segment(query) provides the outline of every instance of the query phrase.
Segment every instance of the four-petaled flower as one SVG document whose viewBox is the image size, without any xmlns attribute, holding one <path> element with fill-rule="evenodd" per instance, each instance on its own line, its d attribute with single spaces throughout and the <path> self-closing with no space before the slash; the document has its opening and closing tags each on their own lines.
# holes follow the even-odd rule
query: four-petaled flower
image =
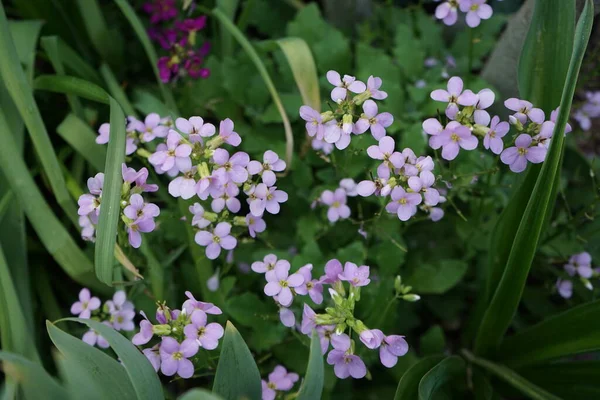
<svg viewBox="0 0 600 400">
<path fill-rule="evenodd" d="M 273 270 L 267 271 L 266 276 L 267 284 L 264 289 L 265 294 L 269 296 L 277 296 L 277 300 L 282 306 L 287 307 L 291 305 L 293 298 L 293 294 L 291 289 L 298 287 L 304 283 L 304 279 L 302 275 L 296 273 L 289 275 L 289 265 L 279 264 Z"/>
</svg>

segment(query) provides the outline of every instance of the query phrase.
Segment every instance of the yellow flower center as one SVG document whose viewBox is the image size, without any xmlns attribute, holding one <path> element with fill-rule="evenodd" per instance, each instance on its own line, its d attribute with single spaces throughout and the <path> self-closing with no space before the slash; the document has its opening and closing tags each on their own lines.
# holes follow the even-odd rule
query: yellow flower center
<svg viewBox="0 0 600 400">
<path fill-rule="evenodd" d="M 528 150 L 529 149 L 523 148 L 518 148 L 518 153 L 521 157 L 522 156 L 526 154 L 527 154 Z"/>
<path fill-rule="evenodd" d="M 176 360 L 180 360 L 184 357 L 183 356 L 181 352 L 175 352 L 172 354 L 172 358 Z"/>
<path fill-rule="evenodd" d="M 458 142 L 460 138 L 459 137 L 457 134 L 453 133 L 451 136 L 451 140 L 455 142 Z"/>
</svg>

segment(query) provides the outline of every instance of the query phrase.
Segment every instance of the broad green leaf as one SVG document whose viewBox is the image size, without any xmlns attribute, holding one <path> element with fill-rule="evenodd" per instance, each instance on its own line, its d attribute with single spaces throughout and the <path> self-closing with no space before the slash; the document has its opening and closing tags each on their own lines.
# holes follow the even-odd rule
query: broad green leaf
<svg viewBox="0 0 600 400">
<path fill-rule="evenodd" d="M 456 380 L 462 380 L 466 373 L 464 360 L 457 356 L 451 356 L 441 361 L 424 375 L 420 381 L 418 389 L 419 400 L 428 400 L 437 398 L 441 390 L 447 385 Z"/>
<path fill-rule="evenodd" d="M 110 356 L 94 347 L 64 332 L 49 321 L 46 321 L 46 327 L 50 338 L 54 344 L 66 359 L 71 360 L 95 382 L 100 390 L 101 398 L 135 398 L 135 392 L 123 366 Z"/>
<path fill-rule="evenodd" d="M 112 285 L 114 269 L 114 250 L 116 242 L 117 228 L 120 220 L 121 204 L 121 190 L 123 182 L 122 175 L 122 165 L 125 160 L 125 117 L 119 104 L 111 97 L 110 102 L 110 134 L 105 165 L 102 198 L 102 204 L 97 227 L 95 251 L 95 264 L 96 274 L 101 281 L 108 285 Z"/>
<path fill-rule="evenodd" d="M 269 318 L 272 311 L 261 298 L 254 293 L 246 292 L 240 295 L 232 297 L 227 300 L 226 307 L 228 313 L 235 321 L 239 325 L 250 327 L 256 326 L 258 322 Z"/>
<path fill-rule="evenodd" d="M 143 400 L 164 399 L 163 393 L 160 381 L 154 369 L 148 360 L 128 339 L 112 328 L 100 322 L 90 319 L 66 318 L 56 322 L 65 321 L 72 321 L 87 325 L 91 329 L 97 332 L 107 340 L 113 350 L 117 355 L 129 378 L 132 384 L 138 399 Z"/>
<path fill-rule="evenodd" d="M 143 241 L 139 249 L 146 259 L 147 263 L 148 276 L 150 280 L 150 284 L 155 298 L 159 301 L 166 301 L 165 292 L 165 287 L 167 283 L 164 278 L 164 269 L 152 251 L 151 246 L 147 241 Z"/>
<path fill-rule="evenodd" d="M 109 95 L 100 87 L 92 83 L 79 78 L 70 76 L 48 75 L 41 75 L 36 78 L 34 82 L 34 88 L 37 90 L 44 90 L 59 93 L 72 94 L 94 101 L 105 104 L 110 104 Z"/>
<path fill-rule="evenodd" d="M 258 400 L 262 399 L 261 377 L 253 357 L 243 339 L 235 327 L 229 322 L 227 322 L 222 348 L 213 385 L 213 392 L 220 395 L 226 400 L 237 400 L 244 397 L 250 400 Z"/>
<path fill-rule="evenodd" d="M 417 399 L 419 398 L 419 384 L 424 375 L 445 358 L 442 356 L 431 356 L 422 359 L 407 370 L 402 376 L 398 384 L 397 390 L 395 395 L 394 400 Z"/>
<path fill-rule="evenodd" d="M 313 332 L 311 342 L 309 359 L 307 368 L 302 385 L 299 391 L 297 399 L 300 400 L 305 400 L 320 399 L 322 394 L 324 382 L 324 367 L 323 356 L 321 348 L 319 335 L 314 329 Z"/>
<path fill-rule="evenodd" d="M 61 385 L 45 371 L 41 364 L 33 362 L 19 355 L 2 351 L 0 351 L 0 359 L 3 372 L 21 387 L 24 394 L 25 399 L 63 400 L 68 398 L 67 393 Z"/>
<path fill-rule="evenodd" d="M 276 41 L 283 52 L 289 64 L 302 98 L 304 104 L 309 106 L 318 111 L 321 111 L 321 101 L 318 78 L 315 62 L 311 51 L 304 39 L 291 37 L 282 39 Z"/>
<path fill-rule="evenodd" d="M 0 167 L 32 226 L 43 245 L 70 277 L 82 284 L 101 292 L 101 287 L 93 275 L 93 267 L 90 261 L 79 248 L 67 231 L 51 210 L 35 183 L 19 152 L 7 125 L 4 113 L 0 109 L 0 136 L 2 143 L 0 147 Z"/>
<path fill-rule="evenodd" d="M 60 353 L 56 352 L 54 358 L 58 368 L 59 374 L 69 395 L 69 400 L 102 400 L 106 399 L 105 392 L 94 379 L 93 375 L 89 374 L 87 370 L 83 369 L 79 363 L 73 359 L 64 357 Z"/>
<path fill-rule="evenodd" d="M 181 396 L 177 400 L 223 400 L 223 398 L 208 391 L 203 389 L 192 389 Z"/>
<path fill-rule="evenodd" d="M 446 292 L 459 283 L 466 272 L 468 267 L 464 261 L 458 260 L 450 260 L 441 260 L 434 264 L 423 264 L 418 266 L 413 273 L 407 280 L 407 284 L 413 286 L 415 292 L 426 294 L 441 294 Z"/>
<path fill-rule="evenodd" d="M 222 58 L 229 57 L 233 55 L 234 44 L 232 35 L 223 24 L 222 26 L 221 24 L 220 29 L 219 39 L 221 44 L 221 54 Z M 217 0 L 216 5 L 231 22 L 234 22 L 234 18 L 239 5 L 239 0 Z"/>
<path fill-rule="evenodd" d="M 480 367 L 488 372 L 504 381 L 532 399 L 537 400 L 560 400 L 560 398 L 550 393 L 528 381 L 511 369 L 503 365 L 494 363 L 485 359 L 479 358 L 471 354 L 471 353 L 463 349 L 463 354 L 469 362 Z"/>
<path fill-rule="evenodd" d="M 412 81 L 416 79 L 420 76 L 424 66 L 425 53 L 419 39 L 415 37 L 413 30 L 408 24 L 398 24 L 395 29 L 396 29 L 394 52 L 395 59 L 402 69 L 405 77 Z"/>
<path fill-rule="evenodd" d="M 519 367 L 524 365 L 537 364 L 547 360 L 589 351 L 600 350 L 600 336 L 598 332 L 600 328 L 600 300 L 578 306 L 546 319 L 535 325 L 504 340 L 497 352 L 497 358 L 512 367 Z"/>
<path fill-rule="evenodd" d="M 73 74 L 98 85 L 102 84 L 98 71 L 85 60 L 63 40 L 59 37 L 56 37 L 58 50 L 61 60 L 65 68 Z"/>
<path fill-rule="evenodd" d="M 553 135 L 553 139 L 549 150 L 515 236 L 513 245 L 504 271 L 492 300 L 483 317 L 475 342 L 475 349 L 477 354 L 490 354 L 500 344 L 516 312 L 545 221 L 546 215 L 552 208 L 552 203 L 555 186 L 547 183 L 554 182 L 560 170 L 564 145 L 564 132 L 570 111 L 579 72 L 591 31 L 593 20 L 593 3 L 588 0 L 577 26 L 575 37 L 575 44 L 560 105 L 560 109 Z"/>
<path fill-rule="evenodd" d="M 2 3 L 0 3 L 0 75 L 27 128 L 44 171 L 49 181 L 57 201 L 70 218 L 75 219 L 76 215 L 76 208 L 68 193 L 56 155 L 35 101 L 32 89 L 19 62 L 19 58 L 12 39 Z"/>
<path fill-rule="evenodd" d="M 145 28 L 132 7 L 127 0 L 114 0 L 116 4 L 117 4 L 135 32 L 145 51 L 153 70 L 163 98 L 168 107 L 171 111 L 176 112 L 177 108 L 173 95 L 168 87 L 161 80 L 157 64 L 158 62 L 158 58 L 155 49 L 148 36 Z"/>
<path fill-rule="evenodd" d="M 268 89 L 277 108 L 281 116 L 283 122 L 286 140 L 286 159 L 287 165 L 292 165 L 294 141 L 292 129 L 286 112 L 273 82 L 263 62 L 252 45 L 241 31 L 231 22 L 226 15 L 217 8 L 212 10 L 212 15 L 229 31 L 248 55 L 254 64 Z"/>
<path fill-rule="evenodd" d="M 126 94 L 114 75 L 110 67 L 106 64 L 102 64 L 99 69 L 102 76 L 105 82 L 109 92 L 122 107 L 126 115 L 131 116 L 137 116 L 137 115 Z"/>
<path fill-rule="evenodd" d="M 59 135 L 84 158 L 88 161 L 95 170 L 99 172 L 103 172 L 106 155 L 106 147 L 95 142 L 97 136 L 88 124 L 73 114 L 68 114 L 67 116 L 56 129 Z"/>
</svg>

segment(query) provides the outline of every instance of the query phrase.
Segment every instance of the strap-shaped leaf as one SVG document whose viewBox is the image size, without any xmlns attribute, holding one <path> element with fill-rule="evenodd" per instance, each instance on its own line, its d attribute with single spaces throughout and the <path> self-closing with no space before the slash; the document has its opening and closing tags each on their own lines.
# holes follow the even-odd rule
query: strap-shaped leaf
<svg viewBox="0 0 600 400">
<path fill-rule="evenodd" d="M 250 400 L 260 400 L 262 396 L 261 377 L 255 362 L 247 346 L 242 337 L 231 322 L 227 322 L 221 353 L 213 385 L 213 392 L 221 396 L 226 400 L 237 400 L 241 398 L 246 398 Z"/>
<path fill-rule="evenodd" d="M 72 94 L 94 101 L 105 104 L 110 104 L 108 93 L 100 87 L 92 83 L 82 79 L 70 76 L 48 75 L 41 75 L 36 78 L 34 82 L 34 88 L 37 90 L 44 90 L 59 93 Z"/>
<path fill-rule="evenodd" d="M 321 398 L 324 382 L 324 369 L 323 356 L 321 348 L 319 334 L 315 331 L 313 331 L 311 342 L 309 358 L 308 364 L 304 379 L 298 395 L 298 400 L 308 400 Z"/>
<path fill-rule="evenodd" d="M 102 64 L 99 69 L 101 74 L 104 79 L 107 86 L 109 92 L 122 107 L 124 112 L 129 116 L 137 116 L 137 115 L 126 94 L 111 69 L 107 64 Z"/>
<path fill-rule="evenodd" d="M 399 382 L 395 395 L 394 400 L 414 399 L 418 399 L 419 391 L 419 384 L 424 375 L 444 359 L 444 356 L 434 356 L 426 357 L 410 367 L 402 376 Z"/>
<path fill-rule="evenodd" d="M 577 25 L 574 48 L 560 105 L 560 110 L 556 123 L 550 148 L 516 234 L 506 267 L 490 304 L 485 313 L 476 338 L 475 347 L 476 354 L 488 354 L 493 352 L 501 342 L 511 322 L 521 298 L 522 293 L 544 224 L 547 213 L 552 207 L 554 184 L 548 184 L 554 182 L 560 169 L 564 144 L 564 132 L 570 111 L 579 72 L 591 31 L 593 20 L 593 4 L 591 0 L 587 0 L 583 12 Z"/>
<path fill-rule="evenodd" d="M 106 147 L 95 142 L 97 135 L 88 124 L 73 114 L 68 114 L 67 116 L 56 129 L 59 135 L 85 159 L 89 162 L 94 169 L 99 172 L 103 172 L 106 155 Z"/>
<path fill-rule="evenodd" d="M 0 361 L 2 361 L 2 368 L 3 372 L 21 387 L 24 394 L 24 399 L 34 399 L 63 400 L 68 398 L 67 393 L 61 385 L 45 371 L 41 364 L 33 362 L 19 355 L 11 353 L 0 351 Z"/>
</svg>

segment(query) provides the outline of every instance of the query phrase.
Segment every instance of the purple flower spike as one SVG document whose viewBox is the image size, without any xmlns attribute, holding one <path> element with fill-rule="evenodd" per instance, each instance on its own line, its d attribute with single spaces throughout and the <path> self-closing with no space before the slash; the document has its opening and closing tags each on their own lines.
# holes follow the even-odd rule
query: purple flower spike
<svg viewBox="0 0 600 400">
<path fill-rule="evenodd" d="M 329 207 L 327 214 L 328 220 L 333 223 L 340 219 L 344 219 L 349 218 L 350 214 L 350 208 L 346 204 L 347 199 L 346 197 L 346 193 L 344 189 L 339 188 L 334 192 L 328 190 L 324 191 L 321 196 L 321 202 Z"/>
<path fill-rule="evenodd" d="M 504 150 L 501 155 L 501 161 L 505 164 L 509 165 L 510 170 L 516 173 L 519 173 L 525 170 L 527 166 L 527 161 L 534 163 L 539 163 L 543 162 L 546 156 L 547 150 L 544 146 L 535 146 L 531 147 L 532 137 L 526 134 L 522 134 L 517 137 L 514 147 L 510 147 Z"/>
<path fill-rule="evenodd" d="M 344 75 L 343 80 L 338 72 L 331 70 L 326 73 L 328 82 L 336 87 L 331 91 L 331 97 L 336 103 L 345 99 L 347 95 L 348 90 L 354 93 L 361 93 L 366 90 L 366 86 L 362 81 L 357 81 L 355 77 L 347 75 Z"/>
<path fill-rule="evenodd" d="M 486 20 L 492 17 L 493 12 L 492 7 L 486 4 L 486 0 L 461 0 L 460 5 L 461 11 L 466 13 L 466 21 L 468 26 L 472 28 L 477 27 L 480 23 L 482 19 Z"/>
<path fill-rule="evenodd" d="M 311 137 L 315 137 L 320 140 L 322 140 L 324 136 L 324 126 L 322 122 L 321 114 L 317 111 L 308 106 L 304 105 L 300 107 L 299 113 L 302 119 L 306 122 L 305 126 L 307 131 L 307 134 Z"/>
<path fill-rule="evenodd" d="M 186 339 L 195 340 L 199 346 L 208 350 L 212 350 L 217 348 L 219 339 L 223 337 L 224 333 L 223 327 L 217 323 L 211 323 L 207 324 L 207 314 L 201 310 L 197 310 L 192 315 L 190 324 L 184 327 L 184 332 Z"/>
<path fill-rule="evenodd" d="M 180 30 L 186 32 L 195 32 L 201 30 L 206 26 L 207 16 L 203 15 L 196 18 L 189 18 L 182 21 L 176 21 L 175 26 Z"/>
<path fill-rule="evenodd" d="M 262 165 L 259 161 L 254 160 L 249 162 L 247 168 L 250 175 L 255 175 L 260 174 L 262 177 L 262 181 L 268 186 L 273 186 L 276 181 L 276 174 L 272 171 L 278 172 L 283 171 L 286 167 L 285 161 L 281 160 L 277 154 L 270 150 L 268 150 L 264 153 Z"/>
<path fill-rule="evenodd" d="M 177 16 L 177 8 L 174 0 L 154 0 L 148 2 L 143 5 L 143 9 L 146 13 L 150 14 L 150 22 L 155 25 L 161 21 L 167 21 Z"/>
<path fill-rule="evenodd" d="M 381 345 L 379 353 L 380 355 L 380 360 L 383 365 L 389 368 L 391 368 L 396 365 L 398 357 L 404 356 L 408 351 L 408 345 L 403 336 L 395 335 L 388 336 L 384 336 Z"/>
<path fill-rule="evenodd" d="M 180 134 L 174 130 L 170 130 L 167 137 L 166 149 L 157 151 L 148 158 L 149 162 L 162 171 L 166 172 L 176 167 L 178 171 L 187 171 L 191 169 L 192 165 L 190 157 L 192 150 L 190 145 L 182 143 L 183 139 Z"/>
<path fill-rule="evenodd" d="M 214 229 L 212 233 L 207 231 L 200 231 L 195 234 L 195 242 L 202 246 L 206 246 L 206 256 L 212 260 L 216 259 L 221 253 L 221 249 L 230 250 L 234 249 L 237 244 L 237 239 L 230 235 L 231 225 L 226 222 L 220 222 Z"/>
<path fill-rule="evenodd" d="M 448 105 L 446 109 L 446 116 L 451 119 L 455 119 L 459 110 L 457 105 L 468 106 L 474 106 L 478 100 L 477 96 L 472 91 L 468 90 L 463 91 L 463 82 L 461 78 L 456 76 L 449 79 L 447 86 L 447 90 L 440 89 L 434 90 L 431 94 L 431 99 L 442 102 L 448 102 Z"/>
<path fill-rule="evenodd" d="M 83 288 L 79 294 L 79 301 L 75 302 L 71 307 L 70 312 L 80 318 L 85 319 L 89 319 L 91 315 L 91 312 L 99 308 L 101 304 L 100 300 L 96 297 L 92 297 L 90 292 L 88 288 Z"/>
<path fill-rule="evenodd" d="M 338 275 L 339 279 L 343 281 L 348 281 L 352 286 L 356 287 L 367 286 L 370 282 L 369 275 L 370 271 L 368 266 L 364 265 L 359 267 L 355 264 L 350 262 L 346 262 L 342 273 Z"/>
<path fill-rule="evenodd" d="M 219 136 L 223 139 L 225 143 L 229 144 L 235 147 L 239 146 L 241 143 L 241 138 L 237 132 L 233 131 L 234 127 L 234 122 L 228 118 L 220 122 L 219 131 Z"/>
<path fill-rule="evenodd" d="M 181 378 L 187 379 L 192 377 L 194 372 L 194 367 L 192 363 L 188 358 L 192 357 L 198 352 L 199 346 L 195 340 L 186 339 L 181 344 L 171 337 L 163 337 L 160 348 L 161 366 L 161 372 L 166 376 L 172 376 L 177 373 Z"/>
<path fill-rule="evenodd" d="M 367 89 L 371 95 L 371 98 L 378 100 L 382 100 L 387 98 L 388 94 L 384 91 L 378 90 L 382 85 L 382 81 L 380 77 L 375 77 L 371 75 L 367 81 Z"/>
<path fill-rule="evenodd" d="M 378 108 L 376 104 L 373 100 L 366 100 L 363 105 L 363 109 L 364 113 L 355 125 L 355 133 L 363 134 L 370 127 L 371 135 L 377 140 L 382 139 L 386 134 L 386 128 L 390 126 L 393 122 L 393 117 L 390 113 L 386 112 L 378 114 Z"/>
<path fill-rule="evenodd" d="M 489 149 L 495 154 L 499 154 L 502 152 L 504 145 L 502 138 L 507 134 L 510 129 L 510 126 L 508 122 L 500 122 L 499 116 L 494 116 L 491 121 L 490 130 L 486 134 L 483 141 L 484 148 Z"/>
<path fill-rule="evenodd" d="M 266 275 L 267 284 L 264 289 L 265 294 L 272 297 L 277 295 L 278 302 L 283 306 L 288 308 L 291 304 L 293 299 L 293 295 L 290 288 L 294 288 L 298 287 L 304 283 L 304 279 L 301 275 L 296 273 L 289 275 L 289 266 L 280 264 L 275 266 L 273 270 L 267 272 Z"/>
<path fill-rule="evenodd" d="M 469 128 L 455 121 L 451 121 L 439 135 L 431 136 L 429 140 L 430 146 L 434 149 L 438 149 L 442 146 L 442 157 L 447 160 L 452 160 L 456 158 L 461 147 L 466 150 L 472 150 L 476 148 L 478 144 L 478 139 L 474 136 Z"/>
<path fill-rule="evenodd" d="M 347 354 L 351 346 L 350 338 L 345 334 L 340 335 L 331 335 L 331 342 L 334 348 L 334 349 L 330 351 L 327 357 L 328 364 L 333 365 L 335 375 L 341 379 L 345 379 L 351 376 L 357 380 L 366 376 L 367 370 L 363 361 L 358 356 L 351 354 Z"/>
<path fill-rule="evenodd" d="M 522 124 L 526 124 L 528 118 L 533 122 L 538 124 L 542 124 L 545 119 L 545 114 L 541 109 L 533 107 L 533 104 L 527 101 L 514 98 L 508 98 L 504 103 L 506 108 L 510 110 L 515 111 L 514 117 L 518 119 Z"/>
<path fill-rule="evenodd" d="M 391 197 L 392 201 L 386 205 L 386 211 L 389 213 L 396 213 L 401 221 L 408 221 L 417 211 L 417 206 L 421 203 L 422 199 L 421 195 L 417 193 L 408 193 L 401 187 L 395 187 L 391 193 Z"/>
</svg>

